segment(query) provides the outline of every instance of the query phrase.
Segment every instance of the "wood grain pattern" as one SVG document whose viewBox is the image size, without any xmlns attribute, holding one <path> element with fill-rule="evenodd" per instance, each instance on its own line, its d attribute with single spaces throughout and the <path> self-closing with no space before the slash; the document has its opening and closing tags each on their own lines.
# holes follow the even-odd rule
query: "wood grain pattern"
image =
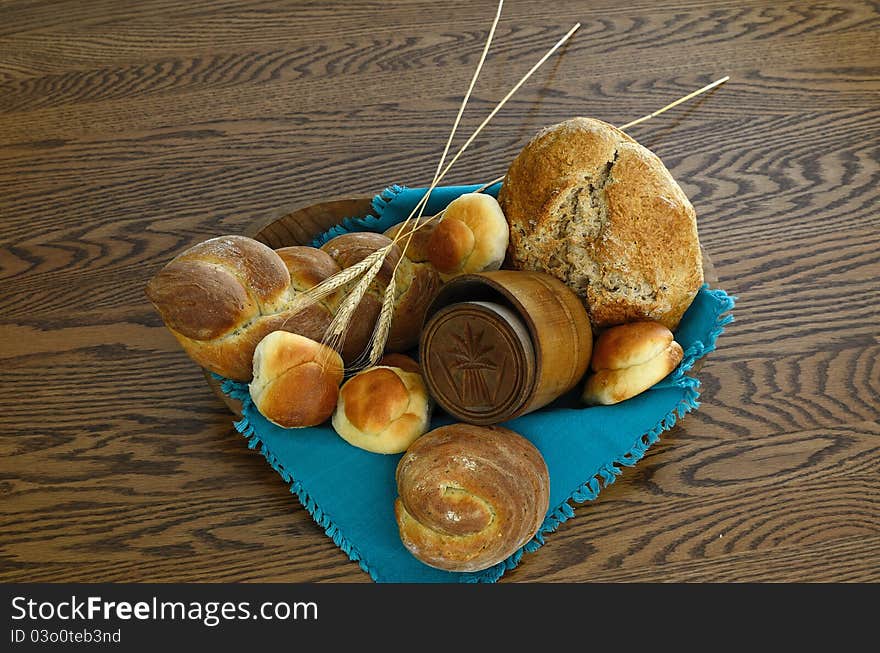
<svg viewBox="0 0 880 653">
<path fill-rule="evenodd" d="M 0 581 L 369 581 L 368 577 L 327 539 L 273 471 L 232 430 L 229 413 L 154 314 L 142 293 L 146 280 L 176 253 L 208 236 L 252 231 L 285 211 L 329 199 L 368 196 L 391 183 L 427 184 L 494 14 L 494 2 L 266 2 L 148 0 L 138 3 L 13 0 L 0 4 L 0 361 L 3 367 L 0 429 Z M 620 125 L 726 73 L 732 80 L 714 92 L 632 129 L 632 135 L 659 154 L 696 205 L 702 242 L 711 255 L 721 286 L 738 297 L 736 317 L 701 370 L 702 404 L 646 454 L 503 581 L 880 582 L 880 192 L 880 9 L 876 2 L 633 1 L 535 3 L 507 0 L 493 48 L 461 128 L 467 134 L 532 63 L 577 19 L 584 27 L 508 104 L 452 171 L 450 184 L 492 180 L 538 128 L 575 115 L 591 115 Z"/>
</svg>

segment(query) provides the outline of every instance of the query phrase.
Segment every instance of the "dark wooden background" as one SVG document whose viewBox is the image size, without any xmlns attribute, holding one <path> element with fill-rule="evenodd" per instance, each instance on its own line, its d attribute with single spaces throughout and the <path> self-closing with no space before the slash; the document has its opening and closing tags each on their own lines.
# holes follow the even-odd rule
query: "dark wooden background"
<svg viewBox="0 0 880 653">
<path fill-rule="evenodd" d="M 177 252 L 212 235 L 243 232 L 279 211 L 338 197 L 374 194 L 390 183 L 428 183 L 494 15 L 494 2 L 262 2 L 150 0 L 144 2 L 12 0 L 0 5 L 0 430 L 0 581 L 369 581 L 367 576 L 326 538 L 278 477 L 230 426 L 230 415 L 148 305 L 142 290 L 147 279 Z M 527 84 L 453 170 L 449 183 L 475 183 L 496 177 L 537 128 L 579 114 L 621 124 L 727 73 L 733 79 L 719 90 L 631 130 L 632 135 L 661 156 L 698 209 L 700 235 L 724 288 L 739 297 L 735 319 L 700 372 L 703 406 L 662 438 L 647 455 L 503 579 L 513 581 L 880 581 L 880 290 L 880 164 L 880 25 L 877 2 L 530 2 L 509 0 L 461 132 L 468 132 L 556 39 L 578 20 L 584 28 Z"/>
</svg>

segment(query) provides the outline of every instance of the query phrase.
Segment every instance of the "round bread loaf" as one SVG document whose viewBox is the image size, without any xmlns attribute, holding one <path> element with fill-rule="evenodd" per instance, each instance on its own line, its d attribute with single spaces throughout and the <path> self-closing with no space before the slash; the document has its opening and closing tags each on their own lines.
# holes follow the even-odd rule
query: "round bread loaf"
<svg viewBox="0 0 880 653">
<path fill-rule="evenodd" d="M 595 343 L 591 363 L 592 373 L 586 380 L 582 397 L 584 403 L 608 405 L 615 404 L 640 394 L 664 378 L 677 367 L 683 357 L 683 350 L 669 329 L 657 322 L 642 321 L 611 327 L 600 334 Z"/>
<path fill-rule="evenodd" d="M 319 425 L 330 417 L 336 404 L 340 384 L 343 378 L 343 361 L 336 351 L 320 343 L 300 335 L 284 331 L 275 331 L 266 336 L 256 347 L 253 358 L 253 379 L 249 385 L 249 391 L 254 404 L 265 417 L 277 425 L 287 428 L 295 428 Z"/>
<path fill-rule="evenodd" d="M 294 313 L 288 309 L 297 291 L 324 279 L 339 269 L 333 262 L 305 254 L 287 261 L 266 245 L 245 236 L 229 235 L 203 241 L 186 250 L 167 264 L 148 282 L 145 291 L 166 325 L 190 357 L 203 367 L 222 376 L 247 382 L 252 376 L 254 350 L 259 342 L 270 332 L 282 329 L 319 340 L 330 321 L 329 308 L 322 304 L 311 305 Z"/>
<path fill-rule="evenodd" d="M 541 130 L 511 163 L 498 197 L 510 228 L 509 262 L 515 268 L 548 272 L 563 281 L 585 301 L 594 329 L 639 320 L 655 320 L 674 330 L 704 281 L 695 212 L 689 200 L 658 157 L 622 131 L 602 121 L 578 117 Z"/>
<path fill-rule="evenodd" d="M 497 200 L 492 196 L 480 193 L 466 193 L 458 197 L 447 206 L 442 220 L 433 230 L 427 246 L 428 259 L 438 271 L 442 280 L 446 281 L 455 275 L 495 270 L 499 269 L 504 260 L 509 240 L 509 228 Z"/>
<path fill-rule="evenodd" d="M 428 430 L 431 410 L 431 404 L 428 393 L 415 361 L 400 354 L 391 354 L 408 360 L 390 360 L 398 366 L 384 365 L 374 366 L 360 372 L 346 381 L 340 390 L 336 408 L 332 420 L 333 427 L 340 436 L 354 446 L 376 453 L 389 454 L 402 452 L 416 439 Z"/>
<path fill-rule="evenodd" d="M 539 451 L 526 439 L 513 431 L 497 426 L 482 427 L 465 424 L 453 424 L 435 429 L 415 440 L 398 463 L 396 477 L 399 496 L 394 505 L 402 543 L 415 557 L 430 566 L 451 571 L 476 571 L 487 568 L 507 558 L 532 538 L 541 526 L 549 506 L 549 477 L 547 467 Z"/>
</svg>

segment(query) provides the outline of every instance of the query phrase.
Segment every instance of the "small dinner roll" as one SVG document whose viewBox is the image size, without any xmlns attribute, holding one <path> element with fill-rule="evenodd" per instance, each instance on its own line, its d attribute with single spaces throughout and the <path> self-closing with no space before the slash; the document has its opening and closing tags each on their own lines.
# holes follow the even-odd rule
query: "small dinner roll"
<svg viewBox="0 0 880 653">
<path fill-rule="evenodd" d="M 261 414 L 274 423 L 285 428 L 295 428 L 319 425 L 330 417 L 336 404 L 340 384 L 343 378 L 343 361 L 336 351 L 320 343 L 300 335 L 284 331 L 274 331 L 261 340 L 255 350 L 253 360 L 253 379 L 249 385 L 250 396 Z"/>
<path fill-rule="evenodd" d="M 509 240 L 509 226 L 497 201 L 492 196 L 480 193 L 466 193 L 449 203 L 442 220 L 433 230 L 428 245 L 428 259 L 437 270 L 443 282 L 459 274 L 480 272 L 500 269 L 504 259 Z"/>
<path fill-rule="evenodd" d="M 420 373 L 421 370 L 419 364 L 412 358 L 404 354 L 398 353 L 389 353 L 382 357 L 376 365 L 381 366 L 396 367 L 408 372 L 413 372 Z"/>
<path fill-rule="evenodd" d="M 683 350 L 669 329 L 657 322 L 631 322 L 610 328 L 600 334 L 594 345 L 591 366 L 594 373 L 587 378 L 582 397 L 584 403 L 608 405 L 615 404 L 640 394 L 661 380 L 676 368 L 683 358 Z"/>
<path fill-rule="evenodd" d="M 393 240 L 402 229 L 404 234 L 397 242 L 402 251 L 406 245 L 406 257 L 415 263 L 425 263 L 429 261 L 428 252 L 428 246 L 432 232 L 438 223 L 437 219 L 432 216 L 422 216 L 418 220 L 412 219 L 403 230 L 403 222 L 394 225 L 385 231 L 384 235 Z M 411 231 L 411 240 L 409 235 Z"/>
<path fill-rule="evenodd" d="M 429 429 L 431 402 L 421 374 L 394 366 L 375 366 L 358 373 L 343 384 L 332 420 L 333 427 L 340 436 L 352 445 L 375 453 L 390 454 L 403 452 L 415 440 Z"/>
</svg>

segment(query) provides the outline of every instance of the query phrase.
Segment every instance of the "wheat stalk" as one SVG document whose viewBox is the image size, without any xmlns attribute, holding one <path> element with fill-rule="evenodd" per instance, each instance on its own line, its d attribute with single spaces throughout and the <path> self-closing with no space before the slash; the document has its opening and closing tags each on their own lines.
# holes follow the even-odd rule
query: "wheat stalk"
<svg viewBox="0 0 880 653">
<path fill-rule="evenodd" d="M 378 319 L 369 344 L 369 353 L 365 360 L 357 362 L 366 367 L 375 365 L 383 355 L 386 342 L 389 334 L 395 306 L 395 296 L 396 288 L 393 276 L 387 287 L 383 297 L 383 301 Z"/>
<path fill-rule="evenodd" d="M 375 257 L 372 264 L 339 306 L 322 339 L 322 343 L 340 351 L 350 324 L 351 319 L 369 287 L 377 275 L 385 261 L 385 256 Z"/>
<path fill-rule="evenodd" d="M 725 76 L 707 85 L 680 98 L 651 113 L 618 127 L 622 131 L 659 115 L 722 84 L 729 80 L 730 76 Z M 445 209 L 435 215 L 430 217 L 410 230 L 411 231 L 404 232 L 402 227 L 397 235 L 400 239 L 406 237 L 411 238 L 413 233 L 417 231 L 433 221 L 442 219 L 447 209 Z M 503 175 L 484 184 L 472 192 L 479 193 L 500 182 L 504 181 L 506 175 Z"/>
<path fill-rule="evenodd" d="M 445 176 L 471 143 L 475 140 L 482 130 L 497 113 L 515 93 L 547 59 L 566 42 L 580 28 L 581 24 L 577 22 L 514 86 L 494 108 L 457 152 L 453 158 L 434 180 L 425 193 L 413 209 L 407 219 L 403 221 L 402 231 L 419 209 L 425 204 L 430 194 L 437 185 Z M 400 232 L 395 237 L 395 242 L 400 239 Z"/>
<path fill-rule="evenodd" d="M 358 365 L 370 366 L 375 365 L 381 357 L 390 332 L 391 322 L 395 305 L 396 281 L 399 268 L 405 257 L 415 231 L 411 230 L 407 237 L 384 293 L 381 311 L 367 348 L 369 353 L 364 360 L 358 359 Z M 503 9 L 503 0 L 499 0 L 496 14 L 491 26 L 482 52 L 467 90 L 464 95 L 443 151 L 438 162 L 432 183 L 415 218 L 416 222 L 422 217 L 431 191 L 440 177 L 442 169 L 465 109 L 489 51 Z M 406 228 L 411 215 L 403 225 L 400 231 Z M 394 243 L 402 239 L 395 238 Z"/>
<path fill-rule="evenodd" d="M 422 216 L 431 192 L 441 176 L 442 169 L 463 114 L 487 56 L 498 23 L 502 12 L 503 0 L 499 0 L 495 17 L 489 31 L 484 47 L 468 88 L 463 98 L 449 135 L 435 171 L 431 186 L 426 193 L 422 204 L 415 219 L 418 221 Z M 403 247 L 404 256 L 412 238 L 412 231 Z M 412 215 L 401 226 L 401 231 L 405 228 Z"/>
<path fill-rule="evenodd" d="M 547 59 L 567 41 L 581 25 L 577 23 L 524 75 L 494 108 L 459 149 L 449 163 L 440 171 L 444 161 L 442 160 L 430 186 L 403 223 L 402 231 L 413 218 L 426 204 L 430 194 L 488 123 L 515 93 Z M 389 245 L 377 251 L 382 253 L 374 265 L 368 268 L 365 275 L 339 308 L 322 342 L 331 346 L 337 346 L 343 340 L 355 310 L 370 284 L 375 278 L 388 252 L 402 238 L 399 232 Z M 387 323 L 374 329 L 371 346 L 370 360 L 374 356 L 373 352 L 384 348 L 390 326 L 390 318 L 385 318 Z M 333 275 L 318 286 L 335 289 L 342 286 Z M 383 297 L 383 310 L 389 304 L 393 313 L 393 279 L 385 291 L 392 294 L 387 300 Z M 313 293 L 310 289 L 303 295 L 302 306 L 313 302 Z"/>
<path fill-rule="evenodd" d="M 375 251 L 356 264 L 328 277 L 305 292 L 295 295 L 284 311 L 289 314 L 278 329 L 283 329 L 287 322 L 298 313 L 323 300 L 340 288 L 357 278 L 376 264 L 377 260 L 383 260 L 394 244 L 389 244 Z"/>
<path fill-rule="evenodd" d="M 396 296 L 396 274 L 415 232 L 433 221 L 443 219 L 446 208 L 407 231 L 406 226 L 415 218 L 416 222 L 421 218 L 431 193 L 482 130 L 512 96 L 543 63 L 575 33 L 581 23 L 574 25 L 519 81 L 495 107 L 460 148 L 444 169 L 443 165 L 465 107 L 484 61 L 501 12 L 503 0 L 500 0 L 497 13 L 475 73 L 460 108 L 431 184 L 404 221 L 390 244 L 377 250 L 358 263 L 326 279 L 308 291 L 297 296 L 291 304 L 290 309 L 294 313 L 328 296 L 335 290 L 364 275 L 339 307 L 321 342 L 340 351 L 354 313 L 382 266 L 388 253 L 402 238 L 406 240 L 385 291 L 379 315 L 367 348 L 360 354 L 347 371 L 373 365 L 381 358 L 389 334 Z M 618 127 L 621 131 L 635 126 L 718 86 L 729 80 L 729 76 L 725 76 L 668 104 L 660 109 Z M 503 175 L 472 191 L 479 193 L 504 180 Z"/>
<path fill-rule="evenodd" d="M 656 111 L 618 127 L 622 131 L 657 116 L 674 107 L 714 88 L 729 80 L 730 76 L 725 76 L 701 88 L 676 100 Z"/>
</svg>

